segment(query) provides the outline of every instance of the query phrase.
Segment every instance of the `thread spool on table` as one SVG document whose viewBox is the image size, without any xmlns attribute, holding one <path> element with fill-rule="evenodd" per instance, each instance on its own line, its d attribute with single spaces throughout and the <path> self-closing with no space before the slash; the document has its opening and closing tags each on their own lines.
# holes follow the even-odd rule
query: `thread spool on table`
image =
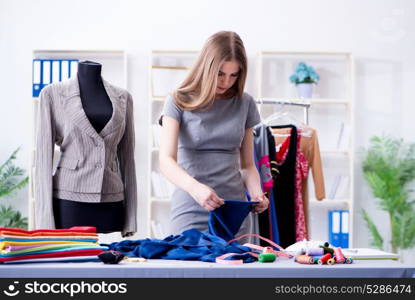
<svg viewBox="0 0 415 300">
<path fill-rule="evenodd" d="M 337 263 L 344 263 L 346 259 L 343 254 L 340 247 L 339 248 L 335 248 L 334 251 L 335 258 Z"/>
<path fill-rule="evenodd" d="M 353 259 L 350 257 L 349 257 L 345 259 L 344 263 L 349 264 L 353 263 Z"/>
<path fill-rule="evenodd" d="M 322 248 L 309 248 L 311 249 L 307 249 L 306 254 L 310 256 L 320 256 L 324 255 L 324 249 Z"/>
<path fill-rule="evenodd" d="M 276 258 L 276 255 L 273 253 L 261 253 L 260 255 L 259 253 L 258 261 L 263 263 L 270 262 L 274 262 Z"/>
<path fill-rule="evenodd" d="M 330 253 L 328 253 L 324 255 L 318 260 L 318 264 L 321 265 L 326 264 L 328 260 L 332 257 Z"/>
<path fill-rule="evenodd" d="M 274 250 L 270 247 L 265 247 L 262 249 L 262 253 L 274 253 Z"/>
<path fill-rule="evenodd" d="M 323 256 L 322 255 L 320 256 L 313 256 L 313 262 L 314 264 L 318 264 L 319 259 Z"/>
<path fill-rule="evenodd" d="M 299 255 L 297 256 L 296 256 L 295 260 L 297 263 L 304 264 L 314 264 L 314 260 L 313 257 L 306 255 Z"/>
</svg>

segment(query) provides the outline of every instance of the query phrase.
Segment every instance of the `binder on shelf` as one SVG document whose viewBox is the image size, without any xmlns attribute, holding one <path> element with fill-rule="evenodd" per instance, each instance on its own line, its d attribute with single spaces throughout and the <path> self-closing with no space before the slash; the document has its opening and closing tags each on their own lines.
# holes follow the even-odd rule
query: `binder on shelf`
<svg viewBox="0 0 415 300">
<path fill-rule="evenodd" d="M 328 212 L 329 222 L 329 243 L 336 247 L 347 248 L 349 247 L 349 210 L 332 210 Z"/>
<path fill-rule="evenodd" d="M 38 97 L 42 89 L 49 84 L 62 81 L 68 79 L 76 74 L 78 61 L 77 59 L 33 59 L 32 72 L 32 97 Z"/>
</svg>

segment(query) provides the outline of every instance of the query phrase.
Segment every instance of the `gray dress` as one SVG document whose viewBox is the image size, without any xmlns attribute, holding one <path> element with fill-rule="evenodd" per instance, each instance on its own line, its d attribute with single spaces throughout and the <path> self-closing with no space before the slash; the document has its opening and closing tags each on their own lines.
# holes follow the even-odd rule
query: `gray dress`
<svg viewBox="0 0 415 300">
<path fill-rule="evenodd" d="M 176 119 L 180 124 L 180 128 L 178 144 L 178 164 L 189 174 L 200 182 L 210 187 L 224 200 L 246 200 L 244 185 L 240 171 L 240 151 L 246 128 L 252 128 L 261 121 L 254 99 L 245 92 L 242 98 L 217 99 L 209 110 L 183 111 L 175 103 L 172 96 L 167 97 L 162 114 Z M 171 234 L 180 234 L 185 230 L 193 228 L 203 231 L 208 230 L 208 220 L 209 212 L 198 204 L 188 193 L 180 189 L 176 189 L 172 195 L 171 204 L 171 222 L 170 226 Z M 247 217 L 238 234 L 251 232 L 251 217 Z"/>
</svg>

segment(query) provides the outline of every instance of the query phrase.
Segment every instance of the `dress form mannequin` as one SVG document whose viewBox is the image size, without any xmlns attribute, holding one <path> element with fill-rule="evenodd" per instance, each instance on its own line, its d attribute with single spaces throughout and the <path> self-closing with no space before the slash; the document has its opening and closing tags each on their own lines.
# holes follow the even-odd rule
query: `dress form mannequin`
<svg viewBox="0 0 415 300">
<path fill-rule="evenodd" d="M 55 218 L 56 228 L 68 228 L 74 226 L 95 226 L 98 233 L 106 233 L 118 231 L 122 231 L 124 223 L 124 201 L 110 202 L 100 202 L 96 203 L 88 202 L 83 202 L 54 198 L 53 201 L 53 209 Z M 102 65 L 98 63 L 89 61 L 83 61 L 78 64 L 78 72 L 77 76 L 79 85 L 81 102 L 84 111 L 93 128 L 99 134 L 111 118 L 113 113 L 113 109 L 111 101 L 106 91 L 102 80 L 101 73 Z"/>
<path fill-rule="evenodd" d="M 102 81 L 101 74 L 102 65 L 98 63 L 87 61 L 78 63 L 78 73 L 77 75 L 79 84 L 81 101 L 84 110 L 91 124 L 99 134 L 111 118 L 113 110 L 109 96 L 107 94 Z"/>
</svg>

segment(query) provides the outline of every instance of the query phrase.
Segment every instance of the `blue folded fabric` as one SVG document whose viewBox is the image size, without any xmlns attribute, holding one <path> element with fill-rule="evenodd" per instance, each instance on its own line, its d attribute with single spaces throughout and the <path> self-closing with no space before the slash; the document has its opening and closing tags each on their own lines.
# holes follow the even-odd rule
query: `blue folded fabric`
<svg viewBox="0 0 415 300">
<path fill-rule="evenodd" d="M 126 240 L 109 244 L 100 244 L 104 246 L 108 246 L 110 250 L 117 250 L 127 256 L 138 257 L 142 257 L 150 259 L 192 260 L 197 260 L 207 262 L 215 262 L 216 257 L 220 256 L 227 253 L 234 253 L 241 254 L 225 258 L 230 260 L 241 259 L 246 263 L 253 262 L 257 260 L 247 253 L 252 249 L 243 246 L 236 242 L 229 244 L 223 239 L 205 232 L 201 232 L 195 229 L 189 229 L 178 235 L 171 235 L 162 240 L 156 239 Z"/>
<path fill-rule="evenodd" d="M 241 225 L 252 209 L 252 206 L 259 202 L 253 201 L 229 200 L 225 200 L 225 204 L 214 210 L 209 213 L 209 218 L 208 223 L 209 233 L 216 236 L 220 237 L 227 241 L 232 240 L 235 236 L 239 230 Z"/>
</svg>

